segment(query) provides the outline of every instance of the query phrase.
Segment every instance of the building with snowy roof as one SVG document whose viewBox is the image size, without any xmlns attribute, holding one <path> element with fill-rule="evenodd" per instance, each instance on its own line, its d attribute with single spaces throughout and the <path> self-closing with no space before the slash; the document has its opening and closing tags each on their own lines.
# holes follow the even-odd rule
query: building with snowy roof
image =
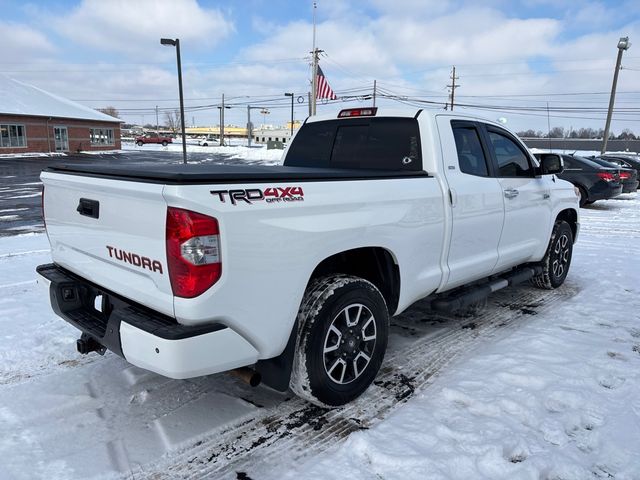
<svg viewBox="0 0 640 480">
<path fill-rule="evenodd" d="M 0 155 L 39 152 L 71 152 L 121 149 L 120 120 L 75 102 L 50 93 L 0 74 Z"/>
</svg>

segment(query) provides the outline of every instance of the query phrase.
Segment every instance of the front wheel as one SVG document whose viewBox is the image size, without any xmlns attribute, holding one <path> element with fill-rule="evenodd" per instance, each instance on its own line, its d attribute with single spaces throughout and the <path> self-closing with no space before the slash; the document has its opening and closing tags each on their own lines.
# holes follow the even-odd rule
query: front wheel
<svg viewBox="0 0 640 480">
<path fill-rule="evenodd" d="M 546 289 L 553 289 L 557 288 L 563 284 L 566 278 L 571 263 L 573 242 L 573 233 L 568 223 L 564 221 L 557 221 L 554 226 L 548 248 L 542 261 L 543 272 L 532 278 L 532 283 L 539 288 Z"/>
<path fill-rule="evenodd" d="M 168 144 L 168 142 L 167 141 L 163 141 L 162 144 L 162 146 L 166 147 Z"/>
<path fill-rule="evenodd" d="M 140 141 L 138 141 L 137 144 L 139 146 L 143 146 L 144 144 L 144 142 Z"/>
<path fill-rule="evenodd" d="M 335 275 L 314 280 L 305 293 L 297 318 L 299 329 L 290 386 L 294 393 L 312 403 L 324 407 L 337 407 L 352 401 L 364 392 L 373 381 L 381 365 L 387 346 L 389 316 L 384 298 L 380 292 L 373 284 L 362 278 L 344 275 Z"/>
</svg>

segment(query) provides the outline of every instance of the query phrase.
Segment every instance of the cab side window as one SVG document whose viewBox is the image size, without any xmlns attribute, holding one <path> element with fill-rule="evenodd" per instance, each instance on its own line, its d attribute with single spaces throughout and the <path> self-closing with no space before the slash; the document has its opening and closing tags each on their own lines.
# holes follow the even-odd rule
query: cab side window
<svg viewBox="0 0 640 480">
<path fill-rule="evenodd" d="M 498 177 L 532 177 L 536 175 L 528 157 L 519 145 L 508 136 L 492 129 L 487 132 L 490 140 L 490 146 L 493 150 L 498 164 Z"/>
<path fill-rule="evenodd" d="M 478 132 L 476 128 L 472 126 L 455 126 L 453 130 L 457 151 L 459 167 L 461 172 L 477 176 L 488 176 L 488 171 L 486 158 L 483 150 Z"/>
</svg>

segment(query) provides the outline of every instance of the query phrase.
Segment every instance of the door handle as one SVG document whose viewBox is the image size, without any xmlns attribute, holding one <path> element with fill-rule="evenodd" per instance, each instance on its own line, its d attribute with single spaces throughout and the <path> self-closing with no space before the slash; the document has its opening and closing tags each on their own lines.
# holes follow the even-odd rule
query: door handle
<svg viewBox="0 0 640 480">
<path fill-rule="evenodd" d="M 504 196 L 507 198 L 514 198 L 518 196 L 519 195 L 519 191 L 516 189 L 505 189 L 504 192 Z"/>
</svg>

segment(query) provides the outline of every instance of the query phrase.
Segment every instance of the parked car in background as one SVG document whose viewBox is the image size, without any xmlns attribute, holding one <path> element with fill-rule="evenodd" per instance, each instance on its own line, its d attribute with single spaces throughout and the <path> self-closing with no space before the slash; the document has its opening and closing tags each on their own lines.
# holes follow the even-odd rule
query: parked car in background
<svg viewBox="0 0 640 480">
<path fill-rule="evenodd" d="M 558 177 L 571 183 L 578 188 L 580 197 L 580 205 L 581 207 L 599 200 L 612 198 L 622 193 L 622 184 L 620 180 L 618 169 L 613 167 L 604 167 L 589 159 L 582 157 L 570 155 L 561 155 L 564 163 L 564 169 L 562 173 L 558 174 Z M 536 153 L 535 155 L 539 160 L 544 153 Z"/>
<path fill-rule="evenodd" d="M 640 176 L 640 156 L 630 154 L 626 155 L 620 154 L 606 154 L 599 157 L 610 162 L 627 168 L 631 168 L 635 169 Z"/>
<path fill-rule="evenodd" d="M 636 191 L 638 187 L 638 172 L 633 168 L 615 163 L 611 162 L 610 159 L 606 159 L 601 157 L 593 157 L 591 160 L 600 165 L 606 167 L 610 167 L 617 168 L 619 171 L 620 179 L 622 183 L 623 187 L 622 193 L 631 193 Z"/>
<path fill-rule="evenodd" d="M 166 136 L 162 136 L 158 134 L 154 133 L 148 133 L 141 136 L 136 137 L 136 143 L 138 146 L 142 146 L 146 144 L 160 144 L 165 147 L 168 144 L 173 142 L 173 138 Z"/>
<path fill-rule="evenodd" d="M 198 145 L 203 146 L 215 145 L 215 144 L 219 143 L 219 138 L 212 134 L 208 134 L 205 138 L 198 141 Z"/>
<path fill-rule="evenodd" d="M 599 156 L 609 162 L 615 163 L 619 165 L 625 164 L 630 166 L 636 169 L 640 174 L 640 156 L 632 153 L 607 153 Z"/>
</svg>

